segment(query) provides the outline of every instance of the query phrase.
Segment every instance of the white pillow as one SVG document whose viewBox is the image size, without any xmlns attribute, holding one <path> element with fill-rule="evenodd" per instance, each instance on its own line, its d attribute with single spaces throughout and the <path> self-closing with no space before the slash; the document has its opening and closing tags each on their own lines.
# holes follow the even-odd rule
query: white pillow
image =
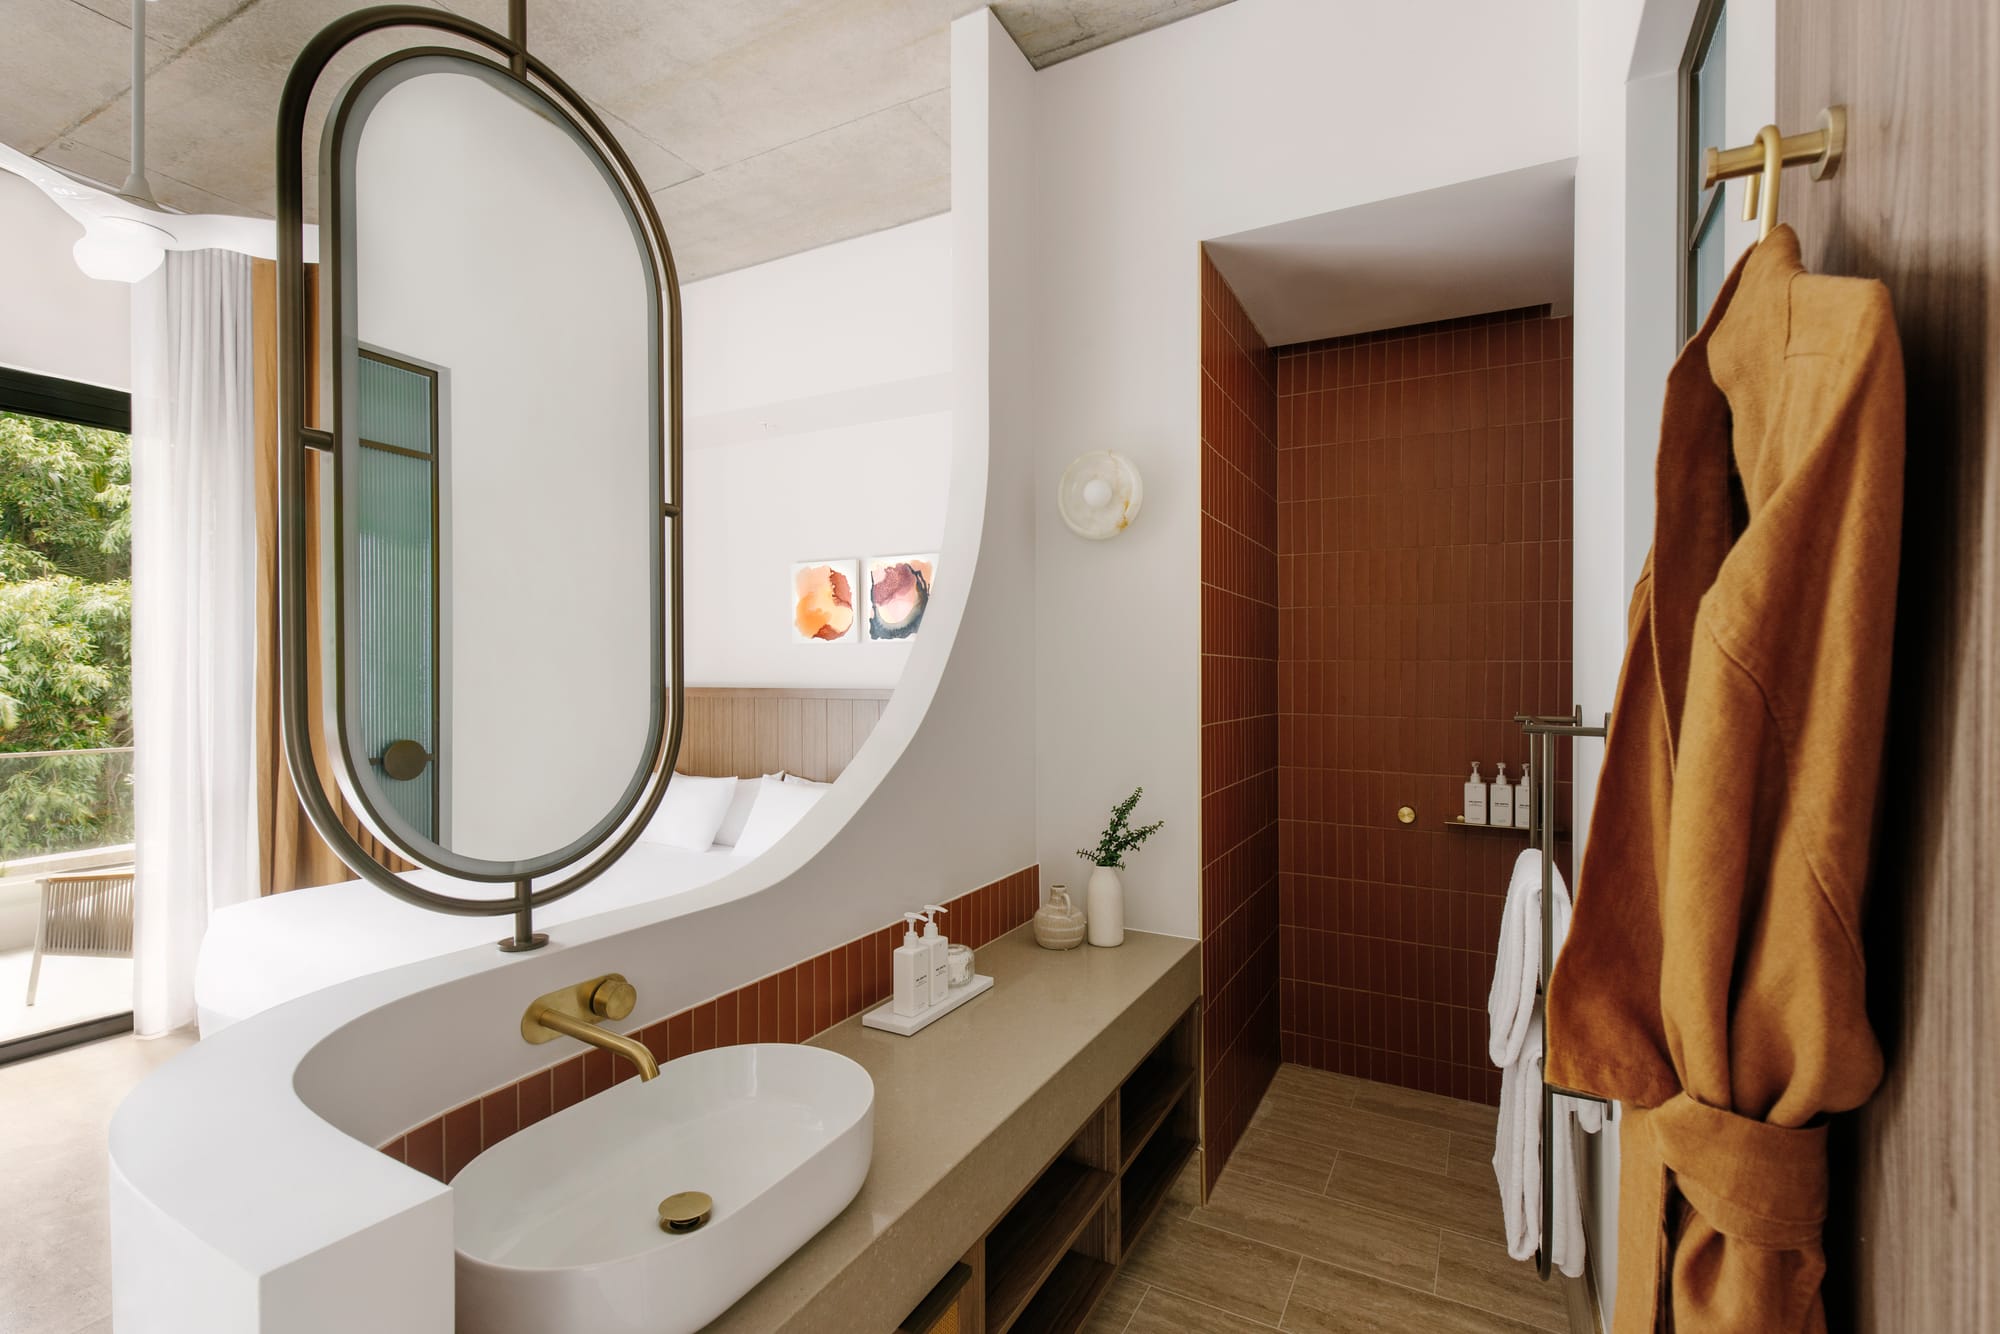
<svg viewBox="0 0 2000 1334">
<path fill-rule="evenodd" d="M 825 795 L 824 787 L 766 778 L 760 781 L 761 790 L 744 829 L 734 846 L 737 856 L 753 856 L 759 854 L 777 842 Z"/>
<path fill-rule="evenodd" d="M 786 772 L 781 775 L 785 782 L 809 787 L 822 788 L 831 785 L 827 782 L 807 779 L 795 774 Z"/>
<path fill-rule="evenodd" d="M 734 847 L 740 838 L 758 795 L 762 789 L 762 782 L 755 779 L 739 780 L 727 813 L 715 835 L 714 842 L 717 847 Z M 771 779 L 782 778 L 782 773 L 764 776 Z"/>
<path fill-rule="evenodd" d="M 640 837 L 641 841 L 657 843 L 698 852 L 709 850 L 730 808 L 738 781 L 734 776 L 722 778 L 675 774 L 670 781 L 660 806 Z"/>
</svg>

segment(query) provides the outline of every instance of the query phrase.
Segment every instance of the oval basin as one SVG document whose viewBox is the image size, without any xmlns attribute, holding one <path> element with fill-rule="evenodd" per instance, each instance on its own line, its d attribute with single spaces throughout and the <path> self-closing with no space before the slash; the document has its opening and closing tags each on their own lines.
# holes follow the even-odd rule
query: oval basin
<svg viewBox="0 0 2000 1334">
<path fill-rule="evenodd" d="M 458 1329 L 483 1334 L 537 1334 L 573 1330 L 604 1334 L 678 1334 L 697 1330 L 718 1316 L 841 1212 L 860 1190 L 872 1156 L 873 1079 L 858 1064 L 833 1052 L 793 1044 L 746 1044 L 697 1053 L 666 1064 L 654 1081 L 627 1080 L 510 1137 L 474 1160 L 453 1180 Z M 657 1209 L 663 1198 L 685 1191 L 703 1191 L 714 1199 L 710 1220 L 696 1231 L 675 1235 L 660 1230 Z"/>
</svg>

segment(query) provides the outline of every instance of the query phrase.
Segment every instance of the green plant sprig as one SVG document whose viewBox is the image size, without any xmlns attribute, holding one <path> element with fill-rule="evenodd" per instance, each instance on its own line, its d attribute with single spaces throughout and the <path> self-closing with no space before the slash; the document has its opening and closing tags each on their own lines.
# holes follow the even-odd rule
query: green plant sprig
<svg viewBox="0 0 2000 1334">
<path fill-rule="evenodd" d="M 1134 828 L 1130 824 L 1130 817 L 1143 792 L 1142 786 L 1114 807 L 1108 824 L 1095 849 L 1079 849 L 1076 855 L 1095 866 L 1123 870 L 1125 854 L 1138 848 L 1164 825 L 1164 820 Z"/>
</svg>

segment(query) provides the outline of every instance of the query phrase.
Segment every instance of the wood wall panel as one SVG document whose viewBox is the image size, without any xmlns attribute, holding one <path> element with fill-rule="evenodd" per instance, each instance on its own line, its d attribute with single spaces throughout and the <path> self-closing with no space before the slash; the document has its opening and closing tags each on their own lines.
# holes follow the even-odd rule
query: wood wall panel
<svg viewBox="0 0 2000 1334">
<path fill-rule="evenodd" d="M 1989 0 L 1778 0 L 1778 96 L 1783 129 L 1809 128 L 1823 104 L 1847 104 L 1850 149 L 1836 177 L 1813 184 L 1802 170 L 1787 173 L 1780 214 L 1797 228 L 1811 269 L 1883 279 L 1892 292 L 1906 363 L 1909 409 L 1905 516 L 1883 822 L 1865 927 L 1872 1017 L 1888 1058 L 1885 1083 L 1865 1109 L 1836 1121 L 1826 1297 L 1831 1328 L 1871 1331 L 1969 1331 L 2000 1329 L 2000 860 L 2000 165 L 2000 10 Z"/>
<path fill-rule="evenodd" d="M 676 771 L 696 775 L 752 777 L 781 770 L 817 782 L 838 778 L 876 726 L 892 692 L 885 690 L 839 689 L 822 690 L 690 688 L 685 691 L 684 733 Z"/>
</svg>

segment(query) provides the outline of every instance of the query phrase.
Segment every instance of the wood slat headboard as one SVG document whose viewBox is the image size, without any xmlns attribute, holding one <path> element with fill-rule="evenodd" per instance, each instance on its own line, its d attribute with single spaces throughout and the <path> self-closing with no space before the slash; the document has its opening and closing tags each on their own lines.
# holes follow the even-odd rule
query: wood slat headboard
<svg viewBox="0 0 2000 1334">
<path fill-rule="evenodd" d="M 830 781 L 839 777 L 875 727 L 890 697 L 890 690 L 689 687 L 685 691 L 685 718 L 676 772 L 707 776 L 755 777 L 780 770 L 816 781 Z"/>
</svg>

